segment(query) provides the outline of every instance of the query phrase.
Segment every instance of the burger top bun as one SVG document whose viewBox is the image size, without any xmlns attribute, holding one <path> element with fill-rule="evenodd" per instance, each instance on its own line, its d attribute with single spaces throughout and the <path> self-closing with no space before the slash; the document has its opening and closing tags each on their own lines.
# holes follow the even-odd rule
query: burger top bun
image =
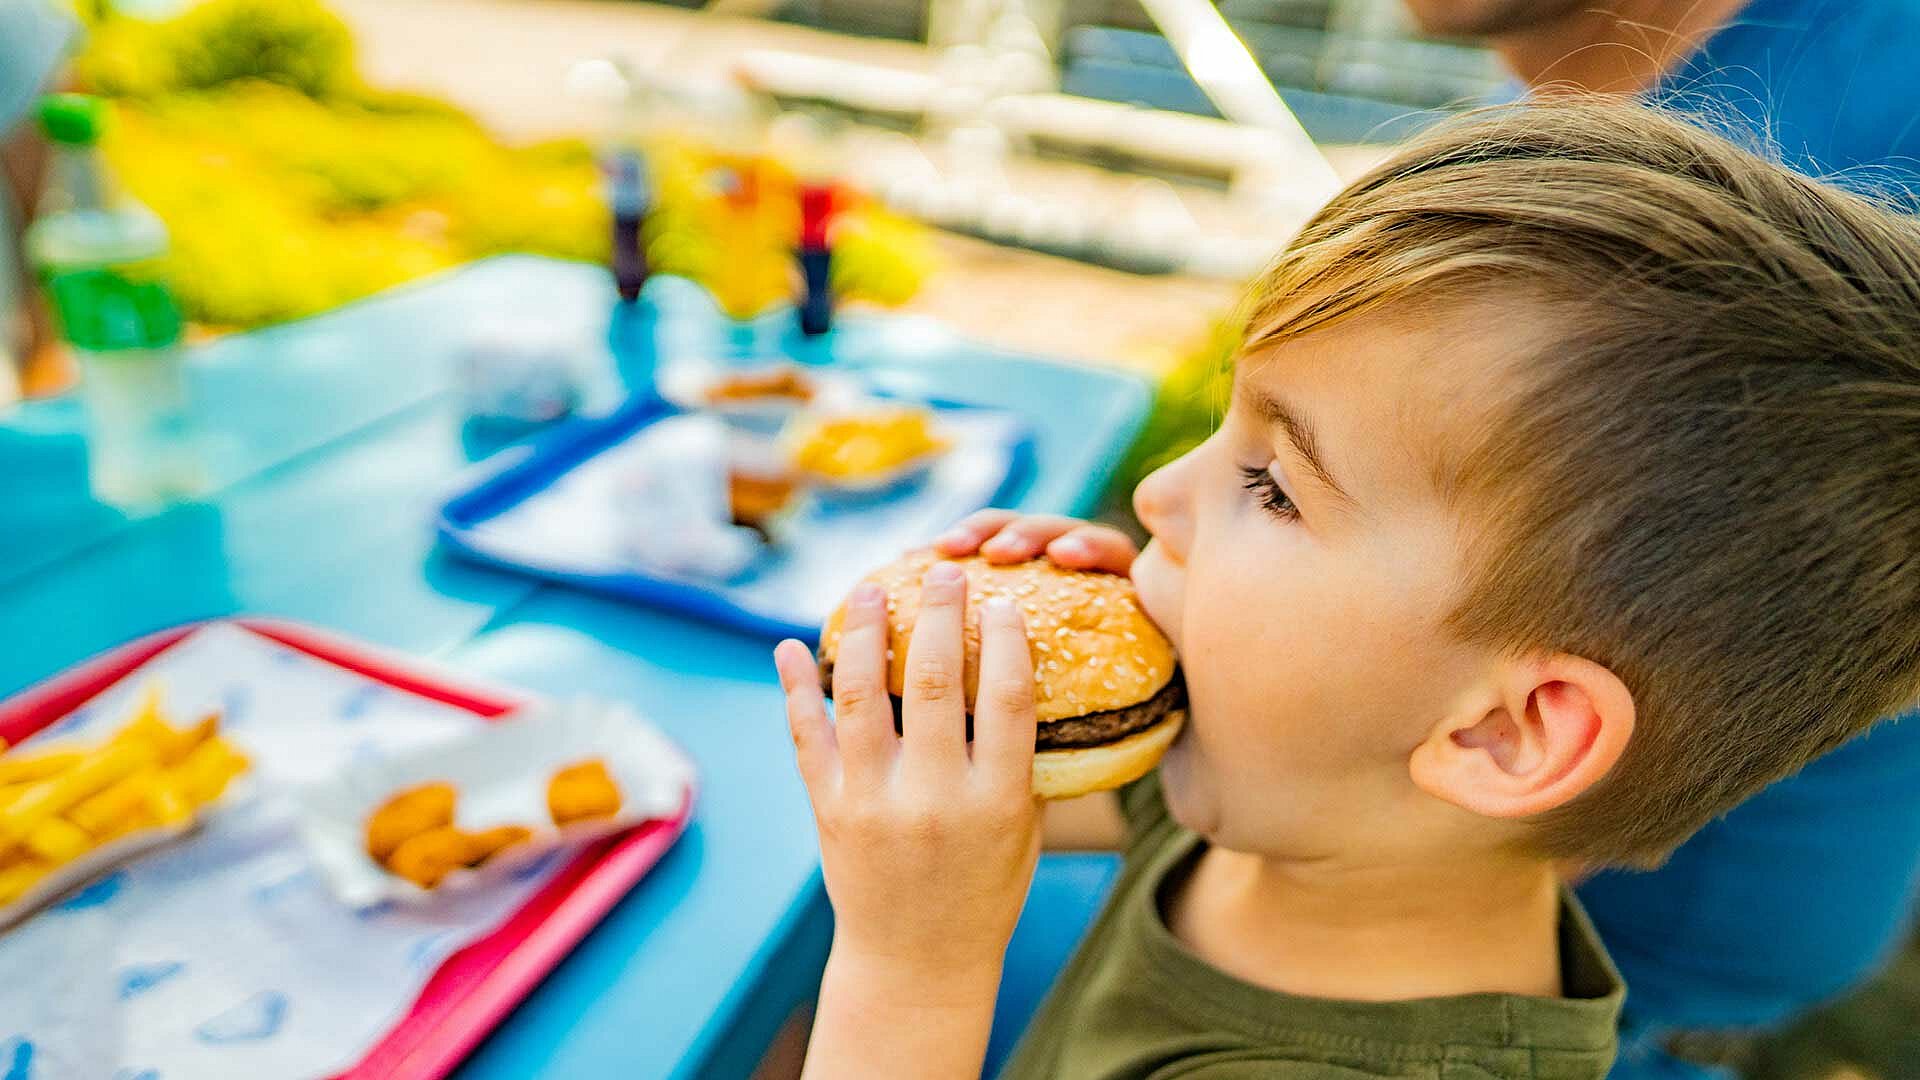
<svg viewBox="0 0 1920 1080">
<path fill-rule="evenodd" d="M 995 566 L 976 556 L 954 560 L 967 575 L 965 695 L 970 710 L 977 694 L 980 606 L 988 597 L 1005 596 L 1018 603 L 1024 616 L 1036 675 L 1036 720 L 1043 723 L 1139 704 L 1169 684 L 1177 664 L 1171 644 L 1143 613 L 1131 581 L 1118 575 L 1063 569 L 1045 560 Z M 896 696 L 904 696 L 908 644 L 917 618 L 922 577 L 941 557 L 931 550 L 910 553 L 864 578 L 883 587 L 889 599 L 889 690 Z M 826 620 L 819 655 L 830 664 L 837 656 L 845 610 L 844 603 Z"/>
</svg>

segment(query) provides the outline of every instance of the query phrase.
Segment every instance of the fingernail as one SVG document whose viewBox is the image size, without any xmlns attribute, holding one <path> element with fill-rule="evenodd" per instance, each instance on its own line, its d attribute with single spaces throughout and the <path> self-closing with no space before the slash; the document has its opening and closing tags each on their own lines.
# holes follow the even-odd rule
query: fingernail
<svg viewBox="0 0 1920 1080">
<path fill-rule="evenodd" d="M 1012 599 L 1004 596 L 991 596 L 985 602 L 984 607 L 987 614 L 1002 618 L 1013 615 L 1016 609 Z"/>
<path fill-rule="evenodd" d="M 966 534 L 958 530 L 953 530 L 940 534 L 935 541 L 936 546 L 949 546 L 964 543 L 968 538 Z"/>
<path fill-rule="evenodd" d="M 860 584 L 855 590 L 851 598 L 851 603 L 863 607 L 872 607 L 882 602 L 884 598 L 884 592 L 878 584 L 869 582 Z"/>
<path fill-rule="evenodd" d="M 1057 554 L 1072 556 L 1085 556 L 1091 553 L 1087 542 L 1079 538 L 1063 538 L 1054 544 L 1052 550 Z"/>
<path fill-rule="evenodd" d="M 925 576 L 923 585 L 949 587 L 963 583 L 965 576 L 959 565 L 949 562 L 940 562 L 931 567 Z"/>
</svg>

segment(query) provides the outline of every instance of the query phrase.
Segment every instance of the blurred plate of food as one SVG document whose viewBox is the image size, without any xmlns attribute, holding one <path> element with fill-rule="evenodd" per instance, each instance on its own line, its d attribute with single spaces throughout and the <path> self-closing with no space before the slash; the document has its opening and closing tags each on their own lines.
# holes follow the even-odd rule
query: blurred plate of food
<svg viewBox="0 0 1920 1080">
<path fill-rule="evenodd" d="M 421 903 L 441 894 L 479 888 L 520 875 L 552 855 L 680 812 L 694 782 L 691 763 L 666 737 L 629 708 L 584 700 L 528 707 L 444 741 L 395 755 L 352 762 L 345 770 L 300 790 L 300 834 L 313 861 L 340 902 L 360 910 L 387 901 Z"/>
<path fill-rule="evenodd" d="M 823 618 L 869 566 L 929 540 L 968 514 L 1004 499 L 1017 499 L 1034 466 L 1032 432 L 1020 418 L 1006 411 L 945 403 L 867 397 L 851 408 L 801 413 L 778 439 L 743 433 L 712 415 L 682 412 L 664 403 L 637 400 L 610 417 L 574 420 L 501 468 L 482 462 L 468 484 L 442 507 L 439 535 L 449 551 L 486 564 L 597 591 L 758 634 L 813 638 Z"/>
</svg>

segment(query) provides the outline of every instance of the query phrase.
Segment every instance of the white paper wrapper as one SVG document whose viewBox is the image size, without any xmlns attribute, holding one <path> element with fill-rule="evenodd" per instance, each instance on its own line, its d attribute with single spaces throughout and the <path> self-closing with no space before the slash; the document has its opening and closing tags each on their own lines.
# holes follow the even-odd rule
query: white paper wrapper
<svg viewBox="0 0 1920 1080">
<path fill-rule="evenodd" d="M 0 932 L 39 910 L 49 902 L 101 876 L 120 864 L 164 846 L 192 833 L 199 826 L 197 821 L 171 826 L 143 829 L 94 848 L 83 855 L 54 869 L 12 902 L 0 907 Z M 200 814 L 205 815 L 210 808 L 203 808 Z"/>
<path fill-rule="evenodd" d="M 757 531 L 733 524 L 728 482 L 733 440 L 725 426 L 709 416 L 673 416 L 652 425 L 605 455 L 620 460 L 611 497 L 621 544 L 633 564 L 670 574 L 726 581 L 739 574 L 765 549 L 765 541 Z"/>
<path fill-rule="evenodd" d="M 491 887 L 558 849 L 572 848 L 646 821 L 669 817 L 677 812 L 693 779 L 692 766 L 676 748 L 629 709 L 583 700 L 563 705 L 539 705 L 482 726 L 452 740 L 399 755 L 355 763 L 336 777 L 302 791 L 301 835 L 331 889 L 345 904 L 362 909 L 387 901 L 424 905 L 465 890 Z M 521 824 L 535 830 L 532 839 L 504 850 L 475 870 L 454 872 L 429 891 L 380 867 L 365 851 L 365 822 L 370 814 L 397 791 L 436 781 L 451 783 L 458 793 L 455 825 L 469 830 Z M 554 827 L 546 803 L 547 782 L 558 769 L 590 759 L 603 760 L 623 799 L 616 817 Z"/>
</svg>

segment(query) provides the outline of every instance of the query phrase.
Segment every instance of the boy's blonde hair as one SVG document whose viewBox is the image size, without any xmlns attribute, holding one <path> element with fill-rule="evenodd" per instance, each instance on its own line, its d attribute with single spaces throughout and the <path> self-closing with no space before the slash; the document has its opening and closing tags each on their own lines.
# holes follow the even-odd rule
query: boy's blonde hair
<svg viewBox="0 0 1920 1080">
<path fill-rule="evenodd" d="M 1592 100 L 1491 110 L 1441 127 L 1348 188 L 1316 216 L 1260 283 L 1250 315 L 1248 350 L 1298 336 L 1374 309 L 1491 293 L 1514 299 L 1513 319 L 1550 328 L 1551 343 L 1514 365 L 1521 376 L 1488 425 L 1437 470 L 1439 484 L 1473 524 L 1469 579 L 1451 622 L 1465 637 L 1514 652 L 1565 651 L 1608 665 L 1635 695 L 1637 728 L 1622 761 L 1594 790 L 1535 822 L 1542 853 L 1597 862 L 1654 865 L 1706 821 L 1913 700 L 1920 689 L 1920 231 L 1910 219 L 1767 162 L 1694 124 L 1641 107 Z"/>
</svg>

